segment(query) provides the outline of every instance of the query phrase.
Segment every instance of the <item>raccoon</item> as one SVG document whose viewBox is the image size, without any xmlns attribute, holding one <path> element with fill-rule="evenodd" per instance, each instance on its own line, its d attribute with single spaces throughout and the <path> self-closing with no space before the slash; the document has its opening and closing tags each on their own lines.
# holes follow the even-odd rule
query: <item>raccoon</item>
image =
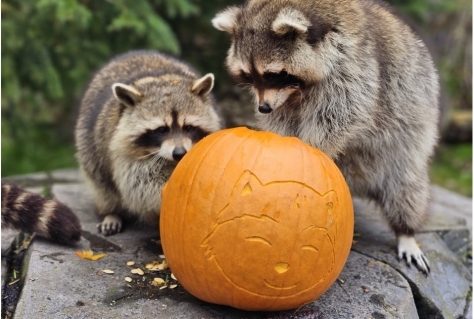
<svg viewBox="0 0 474 319">
<path fill-rule="evenodd" d="M 27 233 L 35 233 L 39 236 L 60 244 L 69 245 L 73 244 L 79 241 L 81 237 L 81 226 L 78 218 L 69 207 L 55 200 L 48 199 L 38 194 L 29 192 L 11 183 L 2 181 L 1 186 L 1 226 L 7 228 L 13 229 Z"/>
<path fill-rule="evenodd" d="M 207 74 L 201 77 L 189 66 L 171 57 L 155 51 L 133 51 L 115 57 L 97 72 L 88 86 L 81 101 L 75 132 L 78 163 L 86 178 L 92 185 L 95 192 L 96 212 L 104 219 L 98 226 L 98 231 L 106 236 L 122 231 L 123 218 L 136 217 L 140 220 L 149 223 L 157 221 L 161 204 L 161 190 L 178 162 L 194 144 L 207 135 L 222 128 L 224 124 L 221 114 L 210 93 L 214 84 L 214 74 Z"/>
<path fill-rule="evenodd" d="M 370 199 L 377 202 L 397 237 L 399 260 L 405 259 L 408 265 L 413 264 L 424 274 L 428 274 L 430 270 L 428 261 L 416 243 L 414 236 L 426 220 L 429 195 L 428 165 L 438 138 L 438 102 L 439 88 L 437 72 L 427 48 L 408 26 L 399 19 L 387 5 L 374 0 L 310 0 L 306 1 L 288 0 L 248 0 L 241 6 L 232 6 L 217 14 L 212 21 L 215 28 L 230 33 L 232 41 L 226 60 L 226 67 L 239 83 L 246 83 L 255 96 L 257 125 L 259 129 L 271 131 L 287 136 L 295 136 L 320 149 L 333 159 L 344 175 L 353 195 Z"/>
</svg>

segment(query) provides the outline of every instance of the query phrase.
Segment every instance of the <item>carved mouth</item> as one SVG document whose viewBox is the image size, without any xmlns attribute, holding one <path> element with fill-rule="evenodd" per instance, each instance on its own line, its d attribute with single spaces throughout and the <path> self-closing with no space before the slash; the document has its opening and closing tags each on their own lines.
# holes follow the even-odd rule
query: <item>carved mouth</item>
<svg viewBox="0 0 474 319">
<path fill-rule="evenodd" d="M 298 284 L 298 283 L 295 284 L 291 286 L 287 287 L 281 287 L 270 284 L 269 282 L 264 279 L 264 283 L 269 287 L 273 289 L 283 290 L 287 290 L 295 288 Z"/>
</svg>

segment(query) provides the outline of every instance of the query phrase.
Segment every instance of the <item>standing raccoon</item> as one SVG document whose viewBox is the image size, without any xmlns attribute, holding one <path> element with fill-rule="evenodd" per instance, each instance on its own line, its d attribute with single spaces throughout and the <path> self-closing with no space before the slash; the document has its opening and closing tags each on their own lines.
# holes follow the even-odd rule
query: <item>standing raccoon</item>
<svg viewBox="0 0 474 319">
<path fill-rule="evenodd" d="M 11 183 L 2 181 L 1 186 L 1 226 L 32 234 L 35 233 L 39 236 L 60 244 L 73 244 L 79 241 L 81 236 L 81 226 L 78 218 L 69 207 L 58 201 L 46 198 L 38 194 L 29 192 Z"/>
<path fill-rule="evenodd" d="M 134 216 L 146 222 L 157 220 L 161 204 L 161 190 L 177 163 L 195 143 L 207 135 L 223 127 L 223 120 L 210 94 L 214 83 L 214 76 L 210 74 L 200 77 L 190 67 L 175 59 L 153 51 L 133 51 L 113 58 L 95 75 L 86 90 L 81 102 L 75 133 L 77 152 L 76 156 L 83 173 L 94 187 L 97 214 L 103 218 L 97 229 L 106 236 L 121 231 L 122 225 L 122 217 Z"/>
<path fill-rule="evenodd" d="M 257 107 L 257 125 L 260 129 L 272 131 L 287 136 L 295 136 L 320 149 L 333 159 L 344 174 L 353 195 L 369 198 L 379 204 L 397 238 L 399 259 L 404 258 L 425 274 L 429 273 L 429 263 L 416 243 L 414 234 L 424 223 L 427 213 L 429 194 L 428 165 L 437 140 L 438 104 L 439 88 L 437 74 L 428 50 L 418 37 L 381 2 L 369 0 L 310 0 L 306 1 L 288 0 L 248 0 L 242 7 L 233 6 L 218 14 L 212 22 L 217 29 L 230 33 L 232 41 L 226 61 L 229 72 L 241 83 L 247 83 L 254 94 Z"/>
</svg>

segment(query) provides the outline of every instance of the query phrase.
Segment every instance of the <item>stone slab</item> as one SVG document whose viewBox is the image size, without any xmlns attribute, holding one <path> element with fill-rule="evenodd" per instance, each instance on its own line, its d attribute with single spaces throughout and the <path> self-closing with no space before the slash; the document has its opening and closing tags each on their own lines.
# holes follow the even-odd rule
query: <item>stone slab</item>
<svg viewBox="0 0 474 319">
<path fill-rule="evenodd" d="M 168 288 L 161 290 L 151 285 L 153 277 L 170 278 L 169 270 L 159 273 L 147 273 L 143 276 L 131 274 L 131 269 L 125 262 L 132 260 L 144 270 L 144 265 L 158 259 L 162 251 L 159 244 L 157 227 L 133 225 L 127 227 L 123 233 L 108 237 L 104 237 L 96 233 L 97 220 L 93 213 L 92 195 L 85 190 L 83 183 L 69 185 L 54 185 L 52 191 L 56 198 L 68 205 L 78 214 L 83 226 L 83 237 L 77 247 L 64 247 L 42 240 L 36 240 L 31 246 L 28 259 L 28 269 L 21 297 L 14 318 L 125 318 L 129 317 L 142 318 L 402 318 L 418 318 L 410 286 L 406 280 L 395 270 L 386 264 L 357 252 L 351 252 L 347 263 L 338 280 L 320 299 L 296 311 L 278 312 L 248 312 L 202 302 L 189 294 L 180 286 L 174 289 Z M 96 261 L 84 260 L 76 256 L 74 252 L 89 249 L 97 252 L 106 252 L 108 256 Z M 104 269 L 114 270 L 113 274 L 102 273 Z M 129 275 L 133 280 L 129 284 L 124 280 Z"/>
<path fill-rule="evenodd" d="M 3 288 L 5 284 L 7 279 L 8 279 L 7 274 L 8 271 L 7 258 L 11 245 L 13 241 L 18 234 L 18 232 L 10 229 L 4 229 L 1 233 L 1 284 Z"/>
<path fill-rule="evenodd" d="M 397 270 L 411 284 L 420 318 L 463 318 L 465 311 L 470 301 L 472 274 L 455 253 L 449 249 L 445 243 L 436 232 L 424 232 L 415 236 L 431 266 L 431 273 L 427 278 L 413 267 L 407 267 L 404 262 L 399 262 L 396 257 L 396 240 L 378 211 L 374 206 L 364 205 L 362 201 L 355 200 L 356 220 L 356 242 L 351 249 L 387 264 Z M 466 229 L 472 228 L 472 224 L 467 225 L 463 219 L 459 224 L 455 223 L 451 224 L 457 229 L 462 226 Z"/>
<path fill-rule="evenodd" d="M 335 284 L 322 296 L 307 307 L 319 309 L 323 314 L 325 318 L 387 318 L 414 319 L 419 318 L 409 283 L 394 269 L 387 264 L 374 259 L 354 251 L 351 251 L 349 258 L 344 268 Z"/>
</svg>

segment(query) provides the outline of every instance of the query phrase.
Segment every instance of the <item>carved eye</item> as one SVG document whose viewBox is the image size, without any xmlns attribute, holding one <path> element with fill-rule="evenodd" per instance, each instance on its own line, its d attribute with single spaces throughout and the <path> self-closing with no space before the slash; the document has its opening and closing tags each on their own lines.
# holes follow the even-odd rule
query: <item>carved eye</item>
<svg viewBox="0 0 474 319">
<path fill-rule="evenodd" d="M 155 131 L 158 133 L 162 134 L 167 133 L 169 132 L 169 128 L 166 126 L 160 126 L 162 127 L 158 127 Z"/>
<path fill-rule="evenodd" d="M 185 125 L 183 128 L 184 131 L 187 132 L 191 132 L 195 130 L 195 127 L 191 125 Z"/>
<path fill-rule="evenodd" d="M 319 252 L 317 248 L 311 245 L 304 245 L 300 247 L 300 249 L 305 250 L 313 251 L 317 253 L 318 252 Z"/>
<path fill-rule="evenodd" d="M 258 236 L 252 236 L 244 238 L 248 241 L 254 242 L 258 242 L 271 246 L 273 245 L 266 239 L 262 237 Z"/>
</svg>

